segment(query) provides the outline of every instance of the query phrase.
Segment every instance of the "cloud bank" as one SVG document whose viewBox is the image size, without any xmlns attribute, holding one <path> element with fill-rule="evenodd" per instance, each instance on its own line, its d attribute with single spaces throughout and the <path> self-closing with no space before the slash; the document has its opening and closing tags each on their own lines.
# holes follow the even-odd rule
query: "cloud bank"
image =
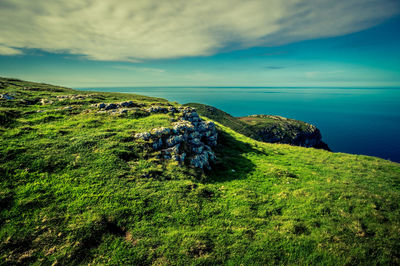
<svg viewBox="0 0 400 266">
<path fill-rule="evenodd" d="M 386 19 L 399 13 L 400 5 L 398 0 L 237 0 L 173 0 L 169 1 L 151 0 L 70 0 L 66 1 L 56 0 L 0 0 L 0 54 L 9 55 L 21 53 L 20 48 L 33 48 L 55 53 L 64 53 L 81 55 L 94 60 L 141 61 L 148 59 L 160 59 L 211 55 L 225 50 L 238 49 L 256 46 L 272 46 L 310 39 L 336 36 L 362 30 L 380 23 Z"/>
</svg>

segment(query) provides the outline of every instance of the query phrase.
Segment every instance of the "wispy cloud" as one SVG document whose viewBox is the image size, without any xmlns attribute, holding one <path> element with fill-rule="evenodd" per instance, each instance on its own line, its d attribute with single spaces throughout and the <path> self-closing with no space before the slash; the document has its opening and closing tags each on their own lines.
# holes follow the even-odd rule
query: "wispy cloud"
<svg viewBox="0 0 400 266">
<path fill-rule="evenodd" d="M 113 66 L 113 68 L 118 69 L 132 71 L 152 72 L 155 73 L 163 73 L 167 71 L 165 69 L 153 68 L 140 67 L 134 66 L 128 66 L 122 65 L 120 66 Z"/>
<path fill-rule="evenodd" d="M 22 51 L 17 49 L 14 49 L 14 48 L 1 45 L 0 46 L 0 55 L 17 55 L 22 54 Z"/>
<path fill-rule="evenodd" d="M 170 1 L 148 0 L 123 0 L 119 1 L 103 0 L 71 0 L 67 1 L 29 0 L 0 0 L 0 53 L 11 55 L 20 52 L 19 48 L 33 48 L 51 52 L 81 55 L 94 60 L 107 60 L 136 62 L 148 59 L 156 59 L 211 55 L 225 49 L 232 49 L 233 43 L 236 49 L 257 46 L 271 46 L 309 39 L 336 36 L 358 31 L 373 26 L 398 13 L 400 4 L 398 0 L 284 0 L 174 0 Z"/>
</svg>

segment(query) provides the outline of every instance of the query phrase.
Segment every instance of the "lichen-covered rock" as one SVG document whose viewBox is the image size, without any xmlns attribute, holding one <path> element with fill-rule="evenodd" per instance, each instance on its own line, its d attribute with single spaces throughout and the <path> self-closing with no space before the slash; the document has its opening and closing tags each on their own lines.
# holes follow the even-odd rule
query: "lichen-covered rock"
<svg viewBox="0 0 400 266">
<path fill-rule="evenodd" d="M 213 155 L 214 154 L 207 151 L 204 151 L 200 154 L 196 155 L 191 159 L 190 164 L 195 167 L 203 169 L 204 168 L 210 169 L 210 153 L 213 157 L 214 156 L 214 160 L 215 159 L 215 155 Z"/>
<path fill-rule="evenodd" d="M 201 154 L 202 153 L 204 149 L 204 144 L 203 146 L 199 146 L 195 147 L 197 146 L 192 147 L 192 149 L 193 153 L 197 154 Z"/>
<path fill-rule="evenodd" d="M 50 105 L 54 103 L 55 102 L 46 98 L 42 98 L 40 101 L 41 104 L 44 105 Z"/>
<path fill-rule="evenodd" d="M 173 128 L 174 133 L 179 133 L 192 132 L 196 129 L 195 128 L 190 122 L 186 121 L 182 121 L 180 122 L 174 123 Z"/>
<path fill-rule="evenodd" d="M 203 144 L 200 139 L 201 138 L 192 138 L 194 139 L 189 139 L 188 142 L 193 145 L 199 146 L 199 145 Z"/>
<path fill-rule="evenodd" d="M 164 107 L 158 106 L 151 106 L 145 110 L 151 113 L 168 113 L 168 109 Z"/>
<path fill-rule="evenodd" d="M 151 130 L 151 134 L 156 137 L 161 137 L 161 136 L 169 134 L 171 130 L 168 128 L 163 127 L 159 128 L 156 128 Z"/>
<path fill-rule="evenodd" d="M 175 145 L 184 141 L 184 139 L 183 135 L 173 135 L 169 137 L 166 141 L 167 146 L 170 147 Z"/>
<path fill-rule="evenodd" d="M 103 109 L 108 110 L 117 109 L 118 107 L 118 105 L 113 103 L 109 103 L 111 104 L 106 104 L 105 108 Z"/>
<path fill-rule="evenodd" d="M 140 139 L 144 139 L 142 140 L 148 141 L 150 139 L 151 135 L 149 132 L 144 132 L 142 133 L 137 133 L 135 134 L 135 138 Z"/>
<path fill-rule="evenodd" d="M 202 135 L 197 131 L 195 131 L 189 134 L 189 138 L 194 139 L 194 138 L 198 138 Z"/>
<path fill-rule="evenodd" d="M 152 146 L 154 150 L 158 150 L 163 146 L 163 142 L 161 138 L 158 139 L 154 141 Z"/>
<path fill-rule="evenodd" d="M 132 107 L 136 106 L 135 105 L 133 101 L 125 101 L 127 102 L 123 102 L 119 103 L 119 106 L 124 107 L 128 107 L 126 108 Z"/>
<path fill-rule="evenodd" d="M 175 155 L 179 155 L 180 151 L 180 144 L 178 144 L 174 146 L 166 149 L 161 150 L 161 154 L 164 155 L 171 155 L 169 156 Z"/>
<path fill-rule="evenodd" d="M 168 106 L 168 112 L 173 113 L 175 113 L 180 112 L 174 107 L 170 106 L 169 108 Z"/>
<path fill-rule="evenodd" d="M 124 108 L 129 108 L 140 107 L 144 105 L 142 104 L 136 103 L 132 101 L 123 101 L 125 102 L 115 103 L 103 103 L 93 104 L 92 106 L 100 109 L 109 110 L 114 110 L 122 108 L 122 110 L 127 110 Z M 120 113 L 125 113 L 125 111 L 120 111 Z"/>
</svg>

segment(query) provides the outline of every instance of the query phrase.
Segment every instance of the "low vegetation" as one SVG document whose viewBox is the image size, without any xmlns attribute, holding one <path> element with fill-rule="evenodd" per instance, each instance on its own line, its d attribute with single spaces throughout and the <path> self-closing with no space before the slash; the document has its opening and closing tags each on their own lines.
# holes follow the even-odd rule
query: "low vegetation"
<svg viewBox="0 0 400 266">
<path fill-rule="evenodd" d="M 209 172 L 159 158 L 134 138 L 135 134 L 156 127 L 169 127 L 174 119 L 172 114 L 150 114 L 134 107 L 127 112 L 100 112 L 93 104 L 132 101 L 140 105 L 179 106 L 161 99 L 129 94 L 82 92 L 56 86 L 0 78 L 1 93 L 9 95 L 13 99 L 0 99 L 0 264 L 152 264 L 157 265 L 194 264 L 199 265 L 222 264 L 238 265 L 289 264 L 400 264 L 400 164 L 373 157 L 330 152 L 317 149 L 259 142 L 218 123 L 218 146 L 214 149 L 217 159 Z"/>
</svg>

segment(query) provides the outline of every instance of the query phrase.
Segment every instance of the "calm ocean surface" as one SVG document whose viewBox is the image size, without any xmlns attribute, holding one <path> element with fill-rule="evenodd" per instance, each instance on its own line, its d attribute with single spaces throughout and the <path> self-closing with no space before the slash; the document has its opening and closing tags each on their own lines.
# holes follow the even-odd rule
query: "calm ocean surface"
<svg viewBox="0 0 400 266">
<path fill-rule="evenodd" d="M 163 98 L 181 103 L 196 102 L 211 105 L 221 109 L 235 116 L 244 116 L 254 114 L 263 114 L 278 115 L 308 122 L 318 127 L 321 131 L 324 140 L 334 152 L 343 152 L 376 156 L 394 161 L 400 162 L 400 88 L 275 88 L 257 88 L 247 87 L 243 88 L 225 87 L 196 87 L 192 88 L 182 87 L 152 87 L 138 88 L 116 87 L 114 88 L 87 88 L 83 90 L 118 92 L 132 93 Z"/>
</svg>

